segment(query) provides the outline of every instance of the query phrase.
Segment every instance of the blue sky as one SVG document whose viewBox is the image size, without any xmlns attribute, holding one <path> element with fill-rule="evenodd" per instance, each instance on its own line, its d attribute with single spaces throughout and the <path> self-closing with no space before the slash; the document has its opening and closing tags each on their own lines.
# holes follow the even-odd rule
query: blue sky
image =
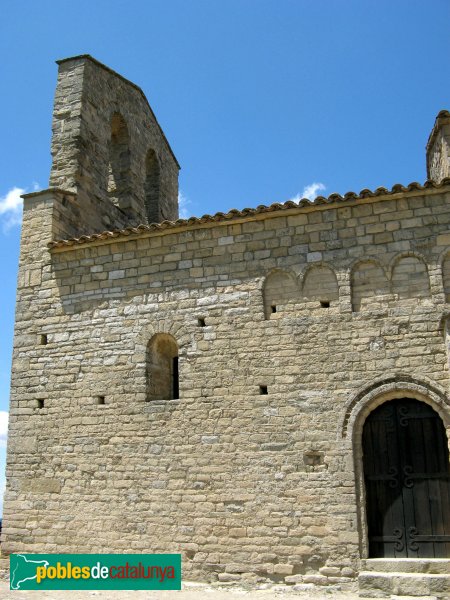
<svg viewBox="0 0 450 600">
<path fill-rule="evenodd" d="M 50 165 L 51 114 L 57 70 L 54 60 L 87 52 L 142 87 L 182 167 L 180 178 L 184 214 L 202 214 L 282 201 L 307 194 L 341 192 L 425 180 L 425 143 L 439 109 L 450 108 L 449 66 L 450 60 L 450 0 L 150 0 L 57 0 L 2 0 L 0 24 L 0 103 L 1 113 L 0 178 L 0 251 L 2 260 L 0 374 L 0 490 L 3 478 L 16 279 L 20 234 L 20 191 L 47 188 Z"/>
</svg>

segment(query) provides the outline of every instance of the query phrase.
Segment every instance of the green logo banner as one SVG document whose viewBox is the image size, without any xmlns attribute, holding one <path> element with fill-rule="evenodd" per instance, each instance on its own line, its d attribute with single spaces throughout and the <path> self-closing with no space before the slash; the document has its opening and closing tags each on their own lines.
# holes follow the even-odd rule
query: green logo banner
<svg viewBox="0 0 450 600">
<path fill-rule="evenodd" d="M 10 590 L 181 590 L 181 554 L 11 554 L 10 559 Z"/>
</svg>

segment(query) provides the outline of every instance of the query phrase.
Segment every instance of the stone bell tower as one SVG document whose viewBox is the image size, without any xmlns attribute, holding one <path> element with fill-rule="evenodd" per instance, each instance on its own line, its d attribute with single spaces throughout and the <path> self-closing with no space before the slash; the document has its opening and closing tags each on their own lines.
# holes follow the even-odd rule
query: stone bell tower
<svg viewBox="0 0 450 600">
<path fill-rule="evenodd" d="M 75 193 L 79 216 L 79 233 L 87 233 L 178 218 L 178 179 L 179 165 L 161 128 L 141 89 L 87 54 L 58 61 L 59 69 L 53 114 L 51 154 L 53 158 L 50 179 L 50 187 Z"/>
</svg>

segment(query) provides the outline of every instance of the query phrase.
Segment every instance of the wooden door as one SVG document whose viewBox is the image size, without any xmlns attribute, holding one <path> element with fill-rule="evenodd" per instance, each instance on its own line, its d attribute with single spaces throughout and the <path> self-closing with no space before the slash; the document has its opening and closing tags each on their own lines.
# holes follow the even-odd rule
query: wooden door
<svg viewBox="0 0 450 600">
<path fill-rule="evenodd" d="M 386 402 L 373 411 L 366 420 L 363 431 L 363 463 L 366 493 L 366 504 L 370 557 L 450 558 L 450 468 L 447 436 L 441 418 L 428 404 L 419 401 L 405 398 Z"/>
</svg>

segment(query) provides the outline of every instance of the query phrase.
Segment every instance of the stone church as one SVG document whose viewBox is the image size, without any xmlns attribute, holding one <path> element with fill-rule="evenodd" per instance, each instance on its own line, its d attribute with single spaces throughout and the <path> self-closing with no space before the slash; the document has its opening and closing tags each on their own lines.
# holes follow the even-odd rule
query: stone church
<svg viewBox="0 0 450 600">
<path fill-rule="evenodd" d="M 181 219 L 177 218 L 179 164 L 141 89 L 88 55 L 60 60 L 53 116 L 52 165 L 48 190 L 25 195 L 17 296 L 2 552 L 182 553 L 184 579 L 358 586 L 361 596 L 394 594 L 448 597 L 450 575 L 449 361 L 450 275 L 450 112 L 439 112 L 426 147 L 428 181 L 332 196 Z"/>
</svg>

